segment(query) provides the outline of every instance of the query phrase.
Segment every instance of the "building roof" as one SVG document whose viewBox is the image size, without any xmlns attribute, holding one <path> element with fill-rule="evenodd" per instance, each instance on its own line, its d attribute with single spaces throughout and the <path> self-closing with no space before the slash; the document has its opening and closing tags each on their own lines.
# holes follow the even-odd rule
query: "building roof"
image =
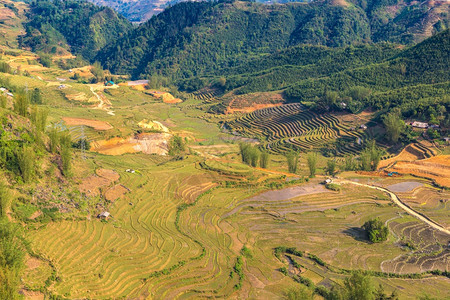
<svg viewBox="0 0 450 300">
<path fill-rule="evenodd" d="M 419 122 L 415 121 L 410 124 L 414 127 L 422 128 L 426 128 L 428 127 L 428 123 L 423 122 Z"/>
<path fill-rule="evenodd" d="M 105 211 L 105 212 L 100 213 L 99 216 L 100 217 L 105 217 L 106 218 L 110 216 L 110 213 Z"/>
</svg>

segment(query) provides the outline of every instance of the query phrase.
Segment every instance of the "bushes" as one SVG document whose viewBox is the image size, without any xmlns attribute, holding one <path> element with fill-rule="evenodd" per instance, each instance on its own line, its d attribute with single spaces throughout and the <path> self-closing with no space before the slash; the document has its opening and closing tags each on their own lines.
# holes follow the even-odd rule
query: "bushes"
<svg viewBox="0 0 450 300">
<path fill-rule="evenodd" d="M 340 185 L 331 183 L 328 183 L 324 186 L 328 189 L 334 191 L 340 191 L 341 189 Z"/>
<path fill-rule="evenodd" d="M 172 156 L 178 155 L 182 153 L 186 150 L 186 145 L 181 136 L 174 136 L 170 139 L 168 147 L 169 149 L 168 154 Z"/>
<path fill-rule="evenodd" d="M 366 232 L 368 236 L 368 238 L 372 243 L 376 243 L 384 241 L 386 241 L 388 236 L 389 231 L 387 227 L 377 218 L 378 219 L 372 219 L 364 223 L 362 227 Z"/>
</svg>

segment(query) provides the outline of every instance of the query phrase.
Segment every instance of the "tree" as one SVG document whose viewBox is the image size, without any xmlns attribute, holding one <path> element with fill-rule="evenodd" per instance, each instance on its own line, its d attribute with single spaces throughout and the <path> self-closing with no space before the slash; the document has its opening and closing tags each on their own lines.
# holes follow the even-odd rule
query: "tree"
<svg viewBox="0 0 450 300">
<path fill-rule="evenodd" d="M 401 134 L 405 129 L 405 124 L 403 120 L 398 116 L 400 115 L 394 112 L 392 112 L 388 114 L 383 118 L 383 123 L 385 127 L 387 137 L 390 142 L 395 143 L 398 141 Z"/>
<path fill-rule="evenodd" d="M 35 104 L 31 109 L 31 114 L 30 118 L 31 122 L 35 125 L 36 130 L 39 132 L 44 132 L 46 126 L 48 114 L 48 109 L 37 107 Z"/>
<path fill-rule="evenodd" d="M 24 117 L 26 117 L 28 112 L 29 101 L 27 96 L 24 92 L 20 92 L 15 95 L 14 110 L 20 115 Z"/>
<path fill-rule="evenodd" d="M 344 290 L 345 290 L 344 294 L 346 299 L 365 300 L 369 300 L 374 299 L 374 288 L 369 277 L 361 272 L 354 272 L 351 277 L 347 278 L 344 282 Z"/>
<path fill-rule="evenodd" d="M 263 168 L 268 168 L 269 160 L 269 153 L 265 151 L 262 151 L 260 157 L 260 167 Z"/>
<path fill-rule="evenodd" d="M 65 177 L 70 177 L 71 175 L 72 164 L 71 162 L 72 156 L 72 152 L 70 147 L 64 146 L 62 148 L 60 156 L 61 156 L 61 162 L 62 172 Z"/>
<path fill-rule="evenodd" d="M 185 143 L 181 137 L 175 135 L 170 139 L 168 147 L 168 154 L 172 156 L 178 155 L 186 150 L 186 146 Z"/>
<path fill-rule="evenodd" d="M 312 300 L 314 299 L 314 295 L 311 290 L 310 290 L 304 286 L 300 286 L 298 287 L 289 289 L 285 294 L 283 298 L 287 300 Z"/>
<path fill-rule="evenodd" d="M 19 166 L 19 168 L 22 178 L 25 183 L 30 181 L 34 175 L 35 169 L 35 160 L 34 149 L 30 146 L 25 146 L 21 148 L 20 148 L 17 153 L 17 158 Z"/>
<path fill-rule="evenodd" d="M 39 88 L 35 88 L 32 93 L 31 96 L 31 103 L 36 104 L 42 104 L 42 97 Z"/>
<path fill-rule="evenodd" d="M 398 300 L 398 294 L 396 290 L 393 291 L 390 296 L 387 295 L 384 290 L 383 285 L 382 287 L 381 283 L 375 292 L 374 296 L 375 296 L 374 300 Z"/>
<path fill-rule="evenodd" d="M 7 185 L 3 182 L 0 181 L 0 219 L 6 217 L 7 209 L 9 204 L 10 196 L 9 191 Z"/>
<path fill-rule="evenodd" d="M 336 170 L 336 160 L 332 159 L 327 161 L 327 173 L 332 176 L 335 174 Z"/>
<path fill-rule="evenodd" d="M 250 163 L 252 167 L 257 167 L 260 154 L 260 152 L 256 147 L 252 146 L 251 146 L 248 148 L 250 152 Z"/>
<path fill-rule="evenodd" d="M 52 126 L 48 133 L 49 139 L 49 151 L 52 153 L 56 153 L 58 149 L 59 143 L 59 132 L 57 127 L 56 126 Z"/>
<path fill-rule="evenodd" d="M 316 152 L 312 152 L 308 154 L 307 159 L 308 166 L 311 178 L 315 177 L 317 166 L 317 160 L 318 156 Z"/>
<path fill-rule="evenodd" d="M 373 171 L 377 170 L 379 162 L 380 162 L 381 158 L 382 152 L 376 145 L 375 141 L 370 141 L 364 150 L 362 151 L 360 155 L 361 169 L 365 171 Z"/>
<path fill-rule="evenodd" d="M 290 173 L 295 173 L 297 172 L 298 162 L 299 157 L 298 153 L 294 152 L 295 151 L 291 151 L 286 154 L 286 157 L 288 165 L 288 169 Z"/>
<path fill-rule="evenodd" d="M 387 227 L 377 218 L 376 219 L 372 219 L 364 223 L 362 227 L 366 232 L 370 241 L 373 243 L 377 243 L 379 242 L 386 241 L 388 236 L 389 231 Z"/>
</svg>

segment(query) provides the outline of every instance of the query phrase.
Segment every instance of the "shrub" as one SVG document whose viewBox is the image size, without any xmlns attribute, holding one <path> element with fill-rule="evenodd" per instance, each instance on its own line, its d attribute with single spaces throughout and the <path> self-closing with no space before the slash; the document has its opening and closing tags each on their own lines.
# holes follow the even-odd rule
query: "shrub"
<svg viewBox="0 0 450 300">
<path fill-rule="evenodd" d="M 361 227 L 367 232 L 368 238 L 372 243 L 383 242 L 381 241 L 386 241 L 388 236 L 389 231 L 387 227 L 377 218 L 378 219 L 372 219 L 364 223 L 365 224 Z"/>
</svg>

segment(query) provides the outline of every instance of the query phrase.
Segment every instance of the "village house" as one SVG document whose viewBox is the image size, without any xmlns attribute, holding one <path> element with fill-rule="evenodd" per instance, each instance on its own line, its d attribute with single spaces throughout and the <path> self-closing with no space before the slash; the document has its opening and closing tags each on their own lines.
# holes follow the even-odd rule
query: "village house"
<svg viewBox="0 0 450 300">
<path fill-rule="evenodd" d="M 429 125 L 430 124 L 423 122 L 419 122 L 415 121 L 411 123 L 411 126 L 417 128 L 427 129 Z"/>
</svg>

